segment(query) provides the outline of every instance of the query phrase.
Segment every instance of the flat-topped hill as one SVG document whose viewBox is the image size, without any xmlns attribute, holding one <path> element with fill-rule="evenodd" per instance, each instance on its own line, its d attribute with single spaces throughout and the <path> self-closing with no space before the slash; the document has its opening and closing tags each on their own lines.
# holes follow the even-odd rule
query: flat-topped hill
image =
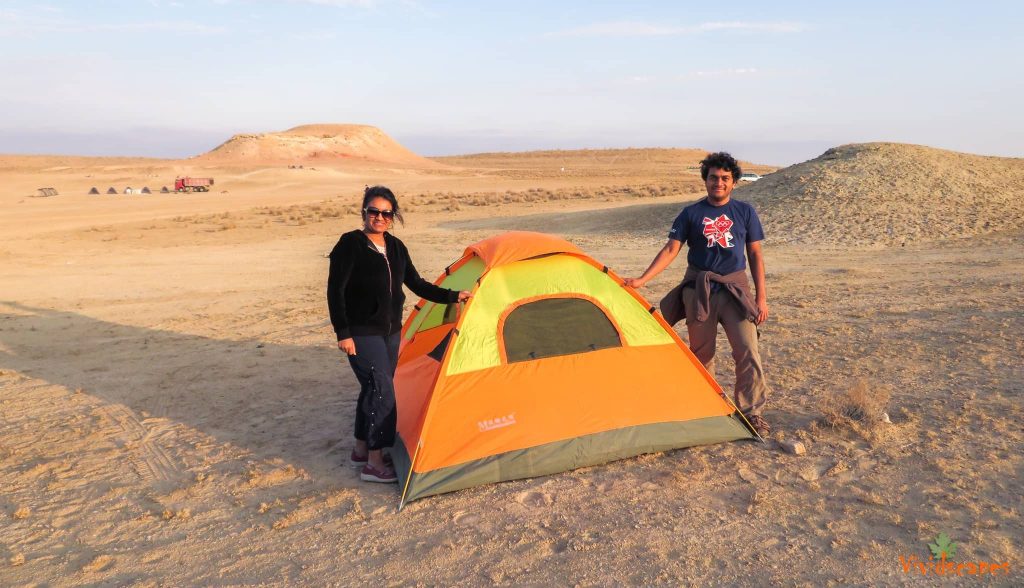
<svg viewBox="0 0 1024 588">
<path fill-rule="evenodd" d="M 378 128 L 366 125 L 340 124 L 316 124 L 299 126 L 282 132 L 236 135 L 211 151 L 196 158 L 200 160 L 221 163 L 246 163 L 316 162 L 324 165 L 343 162 L 363 161 L 421 167 L 437 167 L 436 163 L 421 157 L 404 147 Z"/>
</svg>

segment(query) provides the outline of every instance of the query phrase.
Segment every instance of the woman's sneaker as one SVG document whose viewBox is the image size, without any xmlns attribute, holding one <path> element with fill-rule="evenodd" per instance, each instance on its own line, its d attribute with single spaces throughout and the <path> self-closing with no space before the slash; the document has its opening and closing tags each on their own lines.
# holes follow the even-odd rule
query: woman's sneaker
<svg viewBox="0 0 1024 588">
<path fill-rule="evenodd" d="M 368 463 L 368 454 L 359 456 L 353 448 L 349 458 L 349 464 L 353 467 L 362 467 Z M 390 454 L 384 453 L 383 457 L 384 463 L 390 466 L 394 464 Z"/>
<path fill-rule="evenodd" d="M 362 456 L 358 455 L 354 449 L 353 449 L 350 455 L 349 460 L 349 464 L 354 467 L 361 467 L 367 464 L 368 460 L 368 454 Z"/>
<path fill-rule="evenodd" d="M 398 479 L 395 471 L 393 467 L 386 467 L 382 470 L 378 469 L 368 463 L 362 467 L 360 474 L 360 479 L 367 482 L 386 483 L 396 483 Z"/>
</svg>

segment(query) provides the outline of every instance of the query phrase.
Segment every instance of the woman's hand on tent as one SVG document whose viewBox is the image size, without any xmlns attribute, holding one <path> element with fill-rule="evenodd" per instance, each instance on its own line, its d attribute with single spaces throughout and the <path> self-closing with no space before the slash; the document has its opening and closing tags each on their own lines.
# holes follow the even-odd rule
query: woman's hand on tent
<svg viewBox="0 0 1024 588">
<path fill-rule="evenodd" d="M 353 338 L 347 338 L 338 341 L 338 348 L 343 351 L 348 355 L 352 356 L 356 355 L 356 347 Z"/>
<path fill-rule="evenodd" d="M 469 291 L 460 291 L 458 295 L 458 302 L 464 302 L 472 298 L 472 293 Z"/>
<path fill-rule="evenodd" d="M 637 289 L 641 288 L 647 283 L 639 278 L 624 278 L 623 283 L 627 286 Z"/>
</svg>

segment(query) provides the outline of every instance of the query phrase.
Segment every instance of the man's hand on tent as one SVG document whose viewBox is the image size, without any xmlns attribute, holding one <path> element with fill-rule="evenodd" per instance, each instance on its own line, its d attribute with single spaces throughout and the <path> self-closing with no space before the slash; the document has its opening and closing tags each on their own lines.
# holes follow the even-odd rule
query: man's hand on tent
<svg viewBox="0 0 1024 588">
<path fill-rule="evenodd" d="M 624 278 L 623 281 L 625 285 L 637 289 L 642 288 L 646 282 L 639 278 Z"/>
<path fill-rule="evenodd" d="M 353 338 L 347 338 L 338 341 L 338 348 L 343 351 L 347 354 L 351 356 L 356 355 L 356 347 Z"/>
<path fill-rule="evenodd" d="M 469 291 L 460 291 L 458 297 L 458 302 L 464 302 L 472 298 L 472 293 Z"/>
</svg>

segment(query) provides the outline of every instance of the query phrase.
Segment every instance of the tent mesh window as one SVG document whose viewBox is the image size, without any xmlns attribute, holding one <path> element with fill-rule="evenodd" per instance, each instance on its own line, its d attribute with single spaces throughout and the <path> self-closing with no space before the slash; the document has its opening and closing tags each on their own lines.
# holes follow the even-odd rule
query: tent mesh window
<svg viewBox="0 0 1024 588">
<path fill-rule="evenodd" d="M 525 304 L 515 309 L 506 317 L 502 334 L 508 362 L 513 363 L 543 358 L 580 353 L 622 346 L 621 340 L 614 325 L 602 310 L 590 301 L 579 298 L 555 298 L 541 300 Z"/>
<path fill-rule="evenodd" d="M 426 355 L 439 362 L 443 360 L 444 355 L 451 341 L 453 331 L 449 331 L 433 350 Z"/>
<path fill-rule="evenodd" d="M 460 311 L 459 303 L 450 303 L 445 308 L 443 318 L 441 324 L 453 324 L 457 322 Z"/>
</svg>

